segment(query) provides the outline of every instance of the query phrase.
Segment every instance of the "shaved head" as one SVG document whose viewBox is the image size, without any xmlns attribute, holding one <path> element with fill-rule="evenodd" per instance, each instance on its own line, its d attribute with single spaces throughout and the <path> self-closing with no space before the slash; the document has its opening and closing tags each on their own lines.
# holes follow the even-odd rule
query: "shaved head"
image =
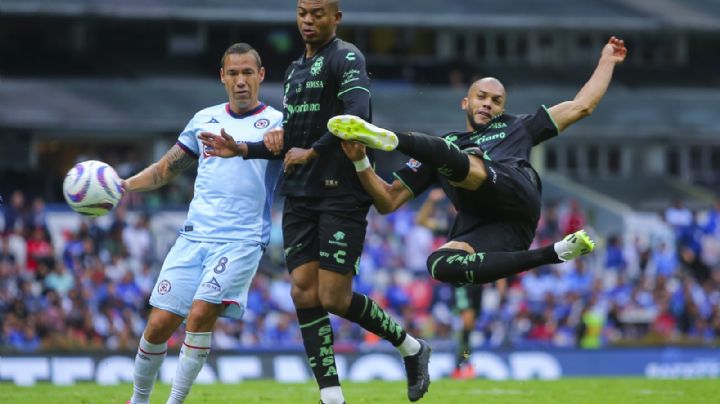
<svg viewBox="0 0 720 404">
<path fill-rule="evenodd" d="M 340 0 L 316 0 L 316 2 L 321 4 L 322 6 L 326 6 L 330 7 L 331 11 L 336 12 L 340 10 Z M 298 4 L 299 4 L 304 0 L 298 0 Z"/>
<path fill-rule="evenodd" d="M 503 84 L 497 78 L 491 77 L 484 77 L 474 82 L 470 87 L 468 91 L 468 95 L 472 92 L 477 91 L 481 88 L 493 89 L 505 96 L 506 92 Z"/>
</svg>

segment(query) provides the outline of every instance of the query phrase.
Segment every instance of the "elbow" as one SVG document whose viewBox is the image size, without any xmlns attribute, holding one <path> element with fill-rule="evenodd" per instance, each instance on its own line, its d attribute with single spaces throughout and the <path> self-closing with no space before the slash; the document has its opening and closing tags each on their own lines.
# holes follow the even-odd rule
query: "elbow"
<svg viewBox="0 0 720 404">
<path fill-rule="evenodd" d="M 377 211 L 382 215 L 386 215 L 396 210 L 392 206 L 384 205 L 380 204 L 382 205 L 375 205 Z"/>
<path fill-rule="evenodd" d="M 578 102 L 577 101 L 575 108 L 576 114 L 580 120 L 581 119 L 591 116 L 595 108 L 595 105 L 592 105 L 588 103 Z"/>
</svg>

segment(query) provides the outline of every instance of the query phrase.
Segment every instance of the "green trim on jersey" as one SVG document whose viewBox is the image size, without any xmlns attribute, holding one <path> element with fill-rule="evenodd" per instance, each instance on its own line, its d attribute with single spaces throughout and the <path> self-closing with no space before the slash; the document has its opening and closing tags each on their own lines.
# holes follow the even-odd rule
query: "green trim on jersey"
<svg viewBox="0 0 720 404">
<path fill-rule="evenodd" d="M 393 173 L 393 175 L 397 180 L 401 182 L 401 183 L 405 188 L 409 190 L 412 196 L 412 199 L 415 199 L 415 195 L 413 191 L 397 174 L 398 173 Z"/>
<path fill-rule="evenodd" d="M 557 132 L 558 132 L 559 135 L 559 128 L 557 124 L 553 118 L 548 108 L 543 104 L 544 105 L 541 105 L 548 115 L 548 116 L 555 127 Z"/>
<path fill-rule="evenodd" d="M 337 96 L 339 98 L 344 94 L 353 90 L 357 89 L 361 89 L 367 92 L 369 93 L 367 94 L 371 94 L 370 90 L 364 87 L 358 86 L 354 86 L 356 87 L 352 87 L 338 93 Z"/>
</svg>

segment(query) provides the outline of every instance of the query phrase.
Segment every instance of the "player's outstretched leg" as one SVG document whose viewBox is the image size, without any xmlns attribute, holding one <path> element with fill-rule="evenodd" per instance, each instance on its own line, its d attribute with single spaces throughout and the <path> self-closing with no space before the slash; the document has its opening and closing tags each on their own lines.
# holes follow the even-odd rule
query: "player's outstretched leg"
<svg viewBox="0 0 720 404">
<path fill-rule="evenodd" d="M 416 132 L 402 133 L 394 133 L 386 129 L 380 128 L 356 116 L 350 115 L 340 115 L 330 119 L 327 126 L 330 132 L 341 139 L 360 142 L 371 148 L 388 151 L 397 150 L 425 164 L 435 167 L 441 175 L 445 176 L 451 181 L 459 182 L 466 178 L 470 169 L 469 157 L 458 148 L 454 143 L 443 138 Z"/>
<path fill-rule="evenodd" d="M 584 230 L 580 230 L 549 246 L 527 251 L 506 252 L 470 253 L 464 250 L 448 249 L 439 249 L 431 254 L 427 262 L 429 272 L 434 279 L 458 285 L 467 284 L 482 284 L 491 282 L 523 272 L 528 269 L 544 265 L 554 264 L 570 260 L 594 251 L 595 245 Z"/>
</svg>

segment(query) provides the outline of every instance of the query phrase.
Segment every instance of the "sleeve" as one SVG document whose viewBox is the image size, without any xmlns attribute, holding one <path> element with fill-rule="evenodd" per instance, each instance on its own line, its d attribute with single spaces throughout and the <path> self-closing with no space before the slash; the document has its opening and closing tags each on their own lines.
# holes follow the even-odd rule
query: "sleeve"
<svg viewBox="0 0 720 404">
<path fill-rule="evenodd" d="M 342 104 L 342 113 L 358 116 L 366 120 L 371 120 L 370 97 L 370 83 L 366 68 L 364 55 L 356 49 L 343 49 L 336 55 L 331 66 L 333 76 L 339 82 L 337 96 Z M 340 141 L 329 132 L 325 132 L 312 146 L 318 153 L 322 154 L 322 149 L 336 144 Z"/>
<path fill-rule="evenodd" d="M 258 142 L 247 142 L 248 153 L 245 159 L 257 159 L 276 160 L 283 159 L 285 154 L 286 148 L 279 155 L 275 155 L 266 148 L 262 140 Z M 282 127 L 283 120 L 281 115 L 268 130 Z M 288 140 L 287 138 L 287 134 L 284 134 L 284 144 L 286 145 Z"/>
<path fill-rule="evenodd" d="M 558 128 L 549 113 L 546 107 L 543 104 L 534 114 L 519 116 L 531 137 L 533 146 L 550 139 L 558 135 Z"/>
<path fill-rule="evenodd" d="M 421 194 L 437 182 L 437 176 L 436 171 L 431 165 L 424 165 L 420 162 L 414 159 L 410 159 L 406 164 L 406 166 L 394 173 L 394 177 L 400 181 L 412 194 L 414 198 Z"/>
<path fill-rule="evenodd" d="M 176 143 L 177 145 L 194 158 L 198 158 L 200 154 L 200 144 L 196 138 L 196 134 L 200 128 L 196 128 L 195 123 L 196 119 L 193 117 L 186 126 L 180 134 Z"/>
</svg>

